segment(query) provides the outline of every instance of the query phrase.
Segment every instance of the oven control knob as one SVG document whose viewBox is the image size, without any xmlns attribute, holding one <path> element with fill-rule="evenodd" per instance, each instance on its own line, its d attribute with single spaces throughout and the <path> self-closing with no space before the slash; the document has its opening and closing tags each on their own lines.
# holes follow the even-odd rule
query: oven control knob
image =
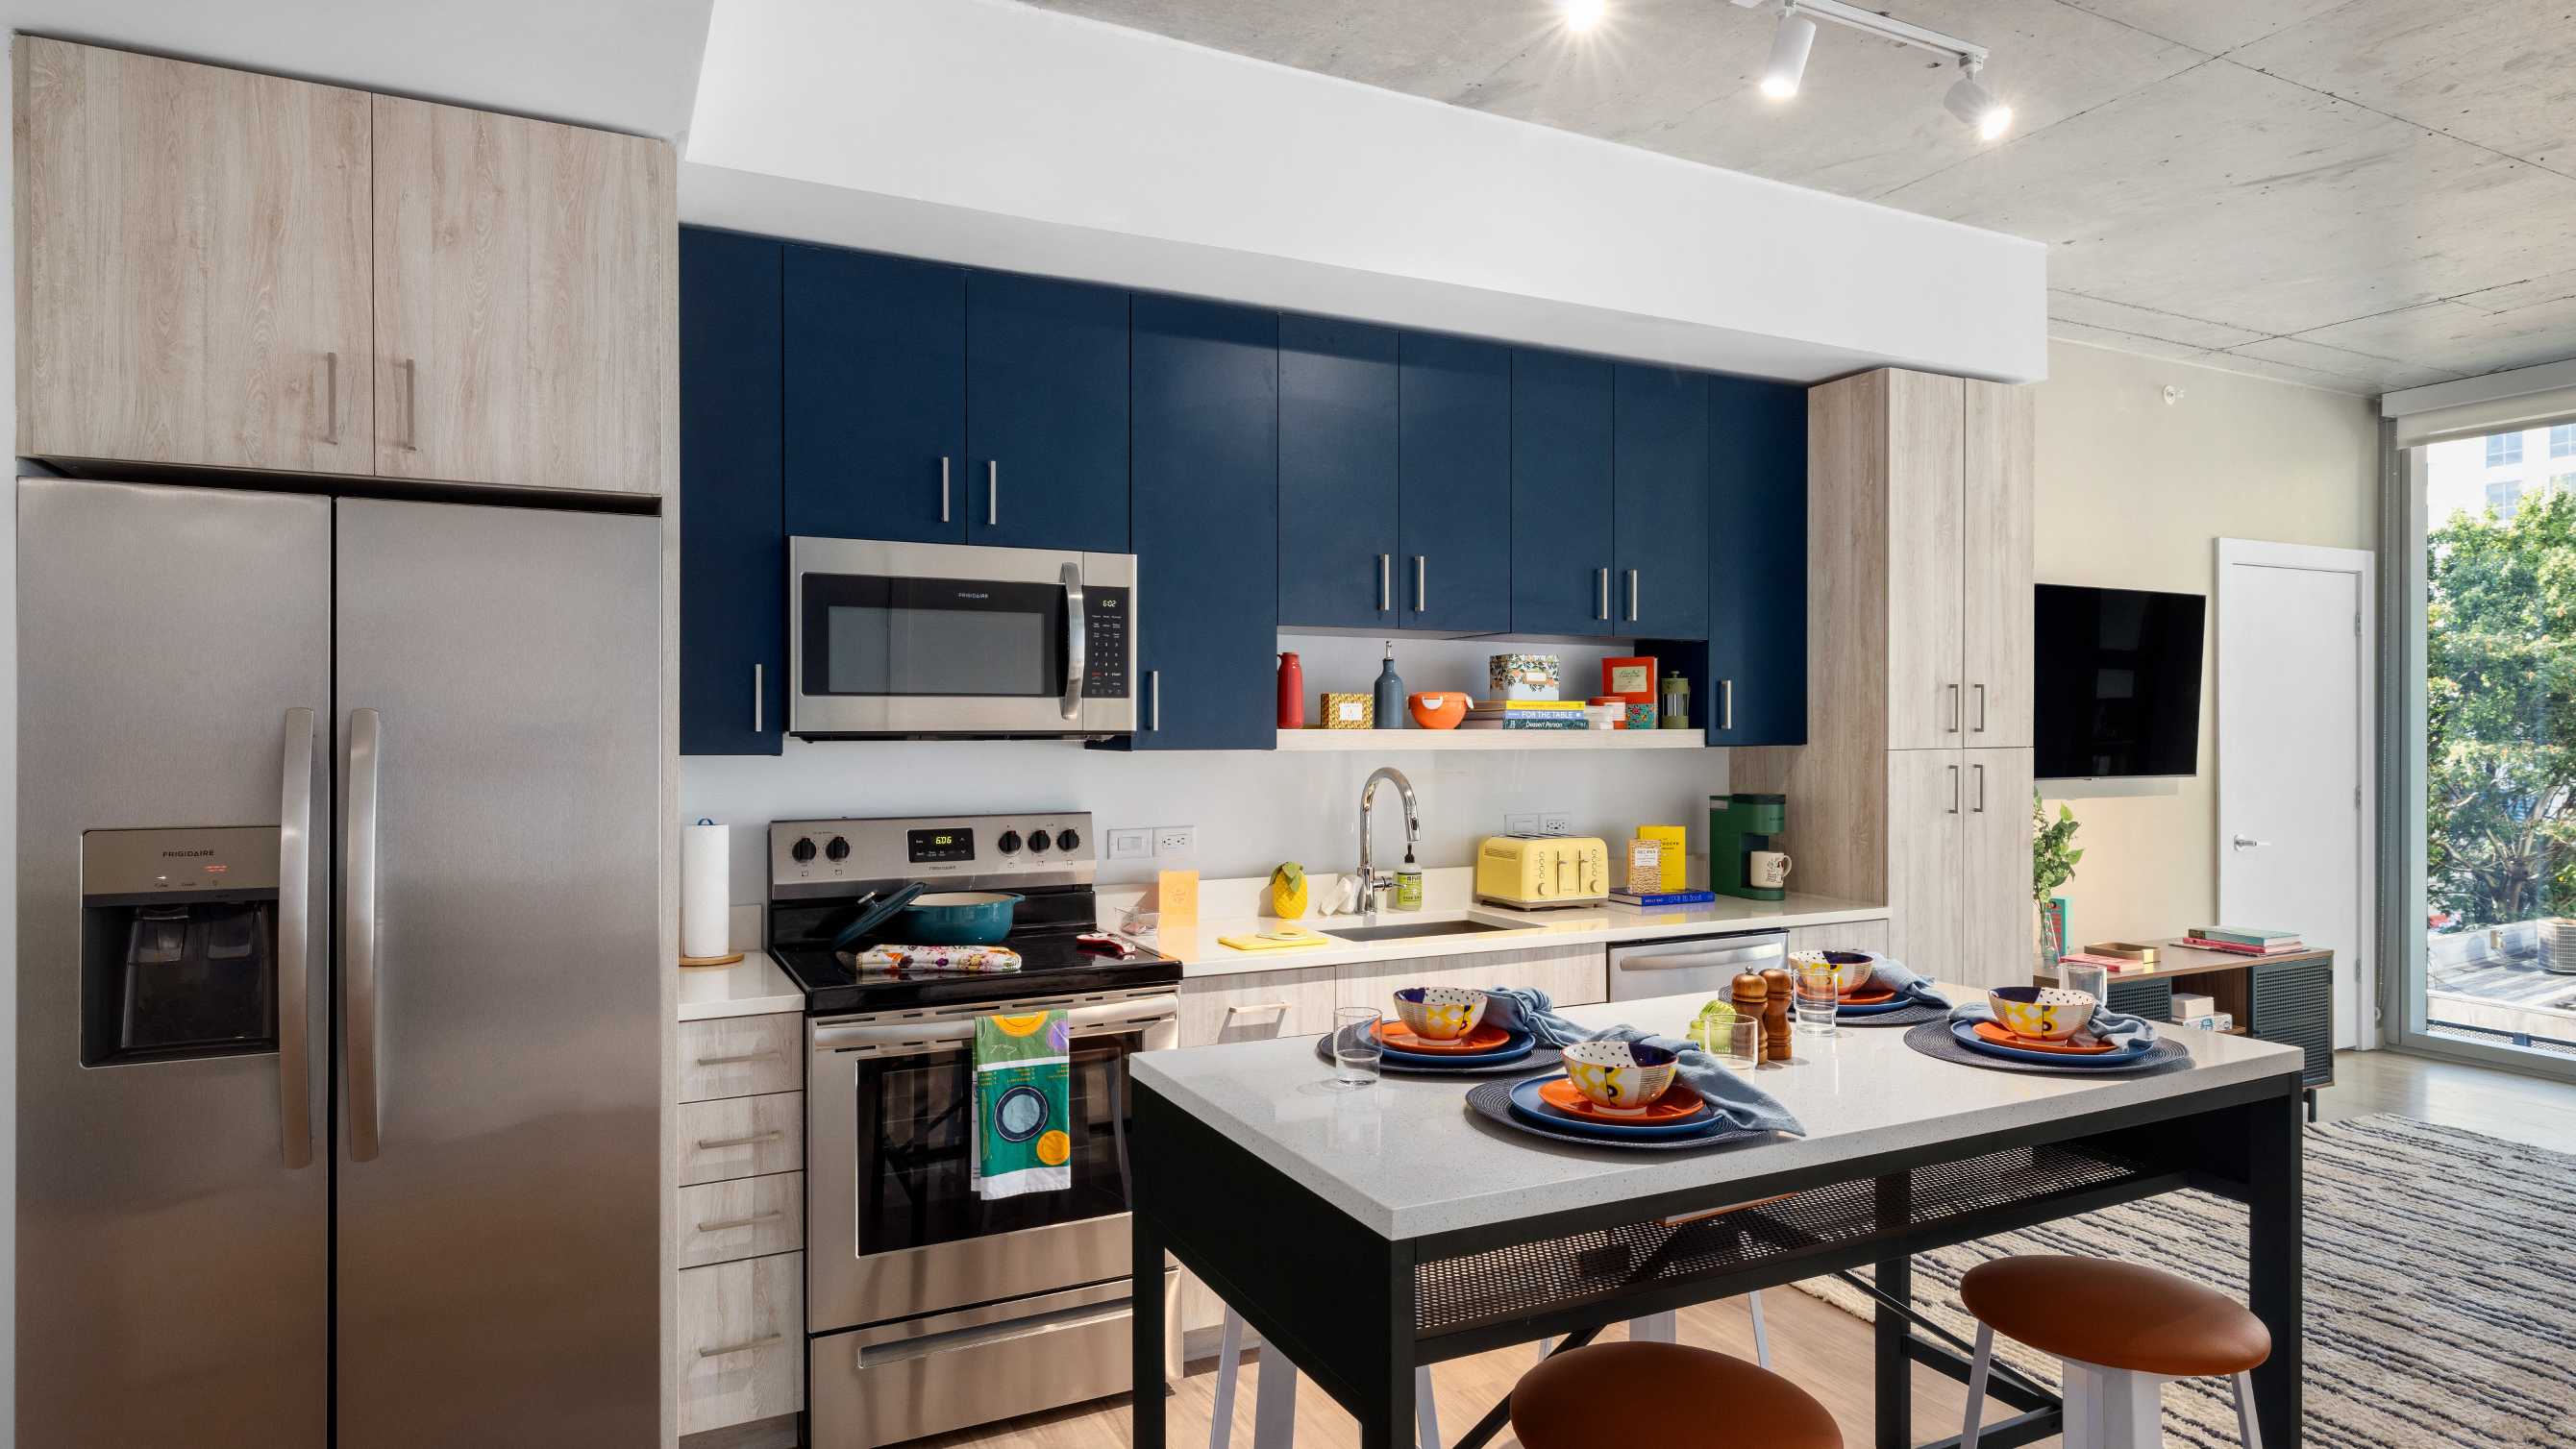
<svg viewBox="0 0 2576 1449">
<path fill-rule="evenodd" d="M 791 854 L 794 860 L 801 864 L 810 863 L 817 853 L 816 847 L 810 838 L 800 838 L 791 849 Z"/>
<path fill-rule="evenodd" d="M 1005 830 L 996 841 L 998 849 L 1005 854 L 1011 854 L 1019 851 L 1023 840 L 1016 830 Z"/>
<path fill-rule="evenodd" d="M 1048 848 L 1050 841 L 1049 833 L 1042 828 L 1030 830 L 1028 837 L 1028 846 L 1030 850 L 1042 852 Z"/>
<path fill-rule="evenodd" d="M 845 837 L 835 836 L 825 848 L 825 854 L 831 861 L 838 862 L 846 860 L 851 852 L 851 848 Z"/>
<path fill-rule="evenodd" d="M 1069 852 L 1076 850 L 1082 843 L 1077 833 L 1070 829 L 1059 830 L 1055 837 L 1055 844 L 1059 850 Z"/>
</svg>

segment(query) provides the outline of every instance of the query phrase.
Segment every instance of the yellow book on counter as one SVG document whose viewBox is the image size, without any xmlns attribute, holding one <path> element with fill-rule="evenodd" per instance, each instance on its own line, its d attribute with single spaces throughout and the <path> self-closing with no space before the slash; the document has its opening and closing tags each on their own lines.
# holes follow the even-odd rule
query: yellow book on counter
<svg viewBox="0 0 2576 1449">
<path fill-rule="evenodd" d="M 1329 937 L 1300 927 L 1286 927 L 1279 930 L 1255 934 L 1220 936 L 1219 943 L 1238 951 L 1279 951 L 1315 947 L 1329 944 Z"/>
</svg>

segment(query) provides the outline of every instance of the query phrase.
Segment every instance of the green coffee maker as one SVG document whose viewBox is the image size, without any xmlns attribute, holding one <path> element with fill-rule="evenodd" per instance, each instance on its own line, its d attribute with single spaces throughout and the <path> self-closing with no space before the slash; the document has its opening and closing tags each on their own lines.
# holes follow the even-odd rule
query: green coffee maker
<svg viewBox="0 0 2576 1449">
<path fill-rule="evenodd" d="M 1772 852 L 1771 836 L 1785 831 L 1785 796 L 1780 794 L 1737 793 L 1710 796 L 1709 863 L 1710 889 L 1719 894 L 1757 900 L 1776 901 L 1785 897 L 1785 885 L 1756 885 L 1755 852 Z"/>
</svg>

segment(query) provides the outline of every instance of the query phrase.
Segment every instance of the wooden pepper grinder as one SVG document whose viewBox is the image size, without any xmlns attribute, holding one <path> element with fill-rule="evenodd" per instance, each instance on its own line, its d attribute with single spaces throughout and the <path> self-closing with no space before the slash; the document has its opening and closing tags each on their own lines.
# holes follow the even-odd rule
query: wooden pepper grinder
<svg viewBox="0 0 2576 1449">
<path fill-rule="evenodd" d="M 1739 1018 L 1760 1024 L 1766 1016 L 1769 987 L 1763 976 L 1747 971 L 1734 977 L 1732 983 L 1732 1001 Z M 1757 1063 L 1767 1055 L 1758 1032 L 1753 1054 Z"/>
<path fill-rule="evenodd" d="M 1766 989 L 1764 1012 L 1765 1034 L 1764 1060 L 1786 1062 L 1792 1059 L 1792 1033 L 1791 1016 L 1794 982 L 1790 972 L 1781 968 L 1771 968 L 1760 973 Z"/>
</svg>

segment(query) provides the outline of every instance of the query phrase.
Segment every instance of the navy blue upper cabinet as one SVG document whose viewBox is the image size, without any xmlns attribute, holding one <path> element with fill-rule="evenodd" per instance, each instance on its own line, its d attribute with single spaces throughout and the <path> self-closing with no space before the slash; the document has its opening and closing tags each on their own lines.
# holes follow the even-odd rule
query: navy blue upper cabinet
<svg viewBox="0 0 2576 1449">
<path fill-rule="evenodd" d="M 1130 551 L 1130 300 L 1126 290 L 980 270 L 967 275 L 966 367 L 967 473 L 961 490 L 971 542 L 988 545 L 1123 553 Z"/>
<path fill-rule="evenodd" d="M 1133 301 L 1133 483 L 1135 551 L 1139 561 L 1139 727 L 1131 742 L 1138 749 L 1267 749 L 1275 747 L 1279 471 L 1279 320 L 1275 312 L 1139 293 Z"/>
<path fill-rule="evenodd" d="M 967 539 L 966 420 L 966 274 L 962 269 L 871 253 L 794 245 L 785 248 L 785 461 L 788 533 L 930 542 L 963 542 Z"/>
<path fill-rule="evenodd" d="M 1398 617 L 1406 628 L 1466 632 L 1505 632 L 1512 627 L 1512 381 L 1510 349 L 1500 344 L 1410 331 L 1399 336 L 1399 478 Z"/>
<path fill-rule="evenodd" d="M 1621 363 L 1615 367 L 1615 499 L 1612 634 L 1683 639 L 1706 638 L 1709 624 L 1709 556 L 1707 546 L 1709 458 L 1708 378 L 1703 374 Z"/>
<path fill-rule="evenodd" d="M 1613 367 L 1607 361 L 1568 354 L 1522 349 L 1513 353 L 1512 420 L 1512 632 L 1525 634 L 1602 635 L 1613 633 L 1612 567 L 1613 553 Z"/>
<path fill-rule="evenodd" d="M 1801 386 L 1718 376 L 1710 380 L 1709 646 L 1707 679 L 1695 681 L 1695 708 L 1706 710 L 1711 745 L 1780 745 L 1805 743 L 1807 736 L 1807 396 Z"/>
<path fill-rule="evenodd" d="M 782 246 L 773 240 L 683 227 L 680 237 L 681 577 L 680 750 L 686 754 L 778 754 L 784 725 L 786 562 L 782 525 L 781 390 Z"/>
<path fill-rule="evenodd" d="M 1398 548 L 1398 345 L 1396 332 L 1373 325 L 1293 315 L 1279 317 L 1278 504 L 1278 622 L 1285 627 L 1401 627 L 1394 573 Z"/>
</svg>

